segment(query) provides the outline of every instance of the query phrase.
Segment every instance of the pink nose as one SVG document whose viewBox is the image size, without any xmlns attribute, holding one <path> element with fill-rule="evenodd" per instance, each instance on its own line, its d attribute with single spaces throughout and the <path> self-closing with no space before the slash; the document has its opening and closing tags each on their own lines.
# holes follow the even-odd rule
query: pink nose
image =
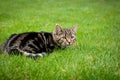
<svg viewBox="0 0 120 80">
<path fill-rule="evenodd" d="M 70 44 L 71 40 L 67 38 L 67 40 Z"/>
</svg>

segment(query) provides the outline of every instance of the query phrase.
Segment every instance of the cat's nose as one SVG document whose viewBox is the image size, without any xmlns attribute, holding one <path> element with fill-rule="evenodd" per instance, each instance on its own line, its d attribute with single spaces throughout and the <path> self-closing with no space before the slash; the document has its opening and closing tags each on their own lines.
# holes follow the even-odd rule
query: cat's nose
<svg viewBox="0 0 120 80">
<path fill-rule="evenodd" d="M 68 38 L 67 37 L 67 42 L 70 43 L 72 41 Z"/>
<path fill-rule="evenodd" d="M 71 40 L 68 38 L 67 37 L 67 41 L 69 45 L 71 44 Z"/>
</svg>

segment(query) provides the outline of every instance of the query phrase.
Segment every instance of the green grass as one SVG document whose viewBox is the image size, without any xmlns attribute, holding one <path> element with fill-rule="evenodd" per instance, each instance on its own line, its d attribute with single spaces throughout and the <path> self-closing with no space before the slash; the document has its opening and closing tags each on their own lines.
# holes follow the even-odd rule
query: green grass
<svg viewBox="0 0 120 80">
<path fill-rule="evenodd" d="M 13 33 L 19 33 L 31 31 L 46 31 L 51 32 L 54 28 L 56 23 L 60 24 L 63 27 L 71 27 L 76 24 L 78 25 L 77 36 L 77 44 L 76 46 L 72 46 L 63 50 L 56 50 L 48 56 L 43 58 L 40 58 L 36 61 L 32 60 L 34 59 L 27 58 L 23 56 L 10 56 L 6 55 L 1 52 L 0 57 L 0 80 L 120 80 L 120 1 L 118 0 L 63 0 L 11 0 L 0 0 L 0 44 L 1 44 Z"/>
</svg>

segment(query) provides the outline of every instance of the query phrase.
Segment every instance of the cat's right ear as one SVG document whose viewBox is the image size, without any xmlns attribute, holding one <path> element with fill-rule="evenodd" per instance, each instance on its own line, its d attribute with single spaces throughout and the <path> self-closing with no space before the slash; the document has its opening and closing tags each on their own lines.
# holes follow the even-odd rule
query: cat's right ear
<svg viewBox="0 0 120 80">
<path fill-rule="evenodd" d="M 58 33 L 62 30 L 60 26 L 61 25 L 56 24 L 56 26 L 54 32 L 54 33 Z"/>
</svg>

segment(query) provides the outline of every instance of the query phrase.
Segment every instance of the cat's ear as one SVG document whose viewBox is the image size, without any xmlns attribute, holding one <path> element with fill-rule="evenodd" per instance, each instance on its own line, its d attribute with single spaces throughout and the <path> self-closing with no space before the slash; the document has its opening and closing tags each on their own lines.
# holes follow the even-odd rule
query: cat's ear
<svg viewBox="0 0 120 80">
<path fill-rule="evenodd" d="M 79 26 L 75 25 L 72 30 L 76 33 L 78 27 Z"/>
<path fill-rule="evenodd" d="M 61 29 L 60 25 L 56 24 L 55 31 L 55 33 L 60 33 L 58 32 L 62 31 L 62 27 Z"/>
</svg>

